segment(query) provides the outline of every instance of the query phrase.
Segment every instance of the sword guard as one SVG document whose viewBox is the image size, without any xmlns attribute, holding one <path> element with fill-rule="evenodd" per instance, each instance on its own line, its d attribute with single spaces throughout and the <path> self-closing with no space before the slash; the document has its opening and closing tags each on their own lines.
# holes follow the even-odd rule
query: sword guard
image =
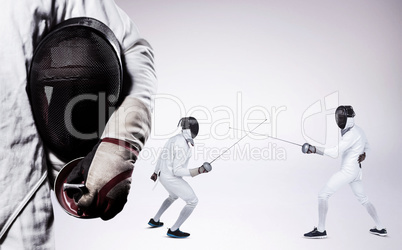
<svg viewBox="0 0 402 250">
<path fill-rule="evenodd" d="M 75 193 L 74 198 L 74 199 L 76 202 L 81 198 L 83 194 L 88 192 L 88 190 L 85 185 L 81 183 L 82 184 L 76 184 L 64 183 L 63 186 L 63 191 L 68 192 L 66 191 L 71 191 Z"/>
</svg>

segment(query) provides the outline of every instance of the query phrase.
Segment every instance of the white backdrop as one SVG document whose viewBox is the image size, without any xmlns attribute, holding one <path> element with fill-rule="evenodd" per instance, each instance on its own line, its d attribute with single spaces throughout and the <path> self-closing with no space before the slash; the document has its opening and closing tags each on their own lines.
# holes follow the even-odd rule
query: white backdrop
<svg viewBox="0 0 402 250">
<path fill-rule="evenodd" d="M 136 165 L 129 200 L 122 213 L 110 221 L 76 219 L 67 215 L 55 203 L 56 243 L 58 249 L 361 249 L 398 249 L 402 246 L 401 181 L 402 172 L 398 157 L 402 148 L 400 131 L 402 63 L 402 2 L 389 0 L 322 1 L 318 0 L 296 1 L 250 0 L 246 1 L 232 0 L 197 1 L 191 0 L 150 1 L 116 0 L 117 4 L 131 16 L 142 34 L 154 47 L 159 83 L 158 94 L 155 98 L 153 133 Z M 189 238 L 181 240 L 167 238 L 166 231 L 175 221 L 185 202 L 178 200 L 162 218 L 166 226 L 158 229 L 149 229 L 147 224 L 167 195 L 161 184 L 152 192 L 154 184 L 149 178 L 152 174 L 158 152 L 169 137 L 178 132 L 176 125 L 181 116 L 193 115 L 202 123 L 190 167 L 197 167 L 205 161 L 210 161 L 245 134 L 228 128 L 251 129 L 266 118 L 267 122 L 254 131 L 302 144 L 307 141 L 315 145 L 332 146 L 337 143 L 339 133 L 333 117 L 334 108 L 343 104 L 352 104 L 356 113 L 355 122 L 366 131 L 371 147 L 363 166 L 365 189 L 390 234 L 384 239 L 367 233 L 374 223 L 346 185 L 330 199 L 327 223 L 328 240 L 307 240 L 302 235 L 317 225 L 317 193 L 339 166 L 340 160 L 316 155 L 304 155 L 298 146 L 267 138 L 252 136 L 247 137 L 215 162 L 211 173 L 187 180 L 193 187 L 200 200 L 197 208 L 181 229 L 192 234 Z"/>
</svg>

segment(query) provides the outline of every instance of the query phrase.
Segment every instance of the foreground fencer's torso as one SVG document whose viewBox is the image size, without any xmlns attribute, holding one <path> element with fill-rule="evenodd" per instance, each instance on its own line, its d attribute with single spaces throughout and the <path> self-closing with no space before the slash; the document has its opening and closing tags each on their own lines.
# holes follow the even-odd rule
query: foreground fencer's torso
<svg viewBox="0 0 402 250">
<path fill-rule="evenodd" d="M 0 29 L 2 36 L 0 40 L 0 130 L 2 137 L 0 141 L 0 203 L 2 207 L 0 211 L 0 231 L 4 233 L 4 229 L 11 224 L 11 218 L 18 215 L 47 176 L 47 169 L 43 145 L 36 129 L 28 96 L 26 90 L 28 73 L 31 61 L 35 48 L 41 40 L 54 26 L 63 21 L 75 17 L 92 17 L 106 24 L 115 34 L 122 48 L 127 64 L 128 78 L 135 75 L 137 80 L 128 94 L 136 97 L 151 109 L 151 97 L 156 88 L 154 75 L 147 72 L 153 72 L 152 64 L 142 51 L 148 49 L 147 45 L 140 47 L 137 42 L 141 39 L 135 26 L 129 17 L 111 1 L 57 0 L 3 0 L 0 10 Z M 50 203 L 50 193 L 47 199 Z M 148 67 L 145 71 L 143 67 Z"/>
<path fill-rule="evenodd" d="M 182 133 L 181 133 L 174 136 L 167 141 L 162 151 L 159 159 L 157 164 L 161 172 L 161 176 L 166 177 L 174 177 L 181 178 L 181 176 L 175 174 L 176 171 L 184 170 L 188 171 L 187 168 L 189 160 L 192 155 L 191 149 Z"/>
</svg>

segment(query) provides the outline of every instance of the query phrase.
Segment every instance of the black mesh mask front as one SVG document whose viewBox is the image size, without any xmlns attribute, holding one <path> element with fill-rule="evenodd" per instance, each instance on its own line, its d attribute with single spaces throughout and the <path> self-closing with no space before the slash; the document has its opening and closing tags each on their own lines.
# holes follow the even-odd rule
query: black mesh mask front
<svg viewBox="0 0 402 250">
<path fill-rule="evenodd" d="M 119 98 L 122 86 L 122 71 L 119 45 L 111 30 L 104 24 L 92 18 L 73 18 L 60 24 L 42 40 L 36 49 L 31 64 L 27 91 L 29 95 L 37 129 L 46 147 L 62 160 L 67 161 L 86 155 L 98 141 L 108 119 L 114 110 Z"/>
<path fill-rule="evenodd" d="M 348 116 L 349 117 L 354 117 L 355 115 L 355 113 L 352 106 L 340 106 L 336 109 L 335 114 L 335 119 L 337 124 L 340 129 L 344 129 L 346 125 Z"/>
</svg>

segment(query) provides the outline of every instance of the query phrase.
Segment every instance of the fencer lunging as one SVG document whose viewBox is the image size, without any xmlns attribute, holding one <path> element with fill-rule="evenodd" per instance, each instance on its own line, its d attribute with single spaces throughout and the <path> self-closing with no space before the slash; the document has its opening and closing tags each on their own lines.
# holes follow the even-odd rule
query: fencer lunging
<svg viewBox="0 0 402 250">
<path fill-rule="evenodd" d="M 318 227 L 303 235 L 309 238 L 327 238 L 325 223 L 328 209 L 328 199 L 342 186 L 349 184 L 354 194 L 358 200 L 365 208 L 374 221 L 376 226 L 370 230 L 371 233 L 382 236 L 386 236 L 387 232 L 381 223 L 375 208 L 369 200 L 363 189 L 362 178 L 362 172 L 361 163 L 366 157 L 366 152 L 369 148 L 367 140 L 363 130 L 353 123 L 355 114 L 351 106 L 339 106 L 335 113 L 336 122 L 341 131 L 341 140 L 338 146 L 330 148 L 321 148 L 305 143 L 302 148 L 303 153 L 309 154 L 314 153 L 335 157 L 342 155 L 341 169 L 330 178 L 324 187 L 319 193 L 318 198 L 318 208 L 319 218 Z"/>
<path fill-rule="evenodd" d="M 199 128 L 197 120 L 192 117 L 185 117 L 180 120 L 179 125 L 181 124 L 182 129 L 181 133 L 174 136 L 167 141 L 160 156 L 154 172 L 151 178 L 153 181 L 157 181 L 158 175 L 161 183 L 169 194 L 168 198 L 164 201 L 154 217 L 150 219 L 148 224 L 152 227 L 160 227 L 164 225 L 160 220 L 162 215 L 171 205 L 174 201 L 180 198 L 186 202 L 186 203 L 174 225 L 168 230 L 167 235 L 176 238 L 184 238 L 189 236 L 191 234 L 180 231 L 180 227 L 192 213 L 198 203 L 198 199 L 190 185 L 182 178 L 185 176 L 196 176 L 202 173 L 210 172 L 212 168 L 210 164 L 206 162 L 200 167 L 191 169 L 187 168 L 189 160 L 192 154 L 190 146 L 194 146 L 194 142 L 193 139 L 197 136 Z"/>
</svg>

